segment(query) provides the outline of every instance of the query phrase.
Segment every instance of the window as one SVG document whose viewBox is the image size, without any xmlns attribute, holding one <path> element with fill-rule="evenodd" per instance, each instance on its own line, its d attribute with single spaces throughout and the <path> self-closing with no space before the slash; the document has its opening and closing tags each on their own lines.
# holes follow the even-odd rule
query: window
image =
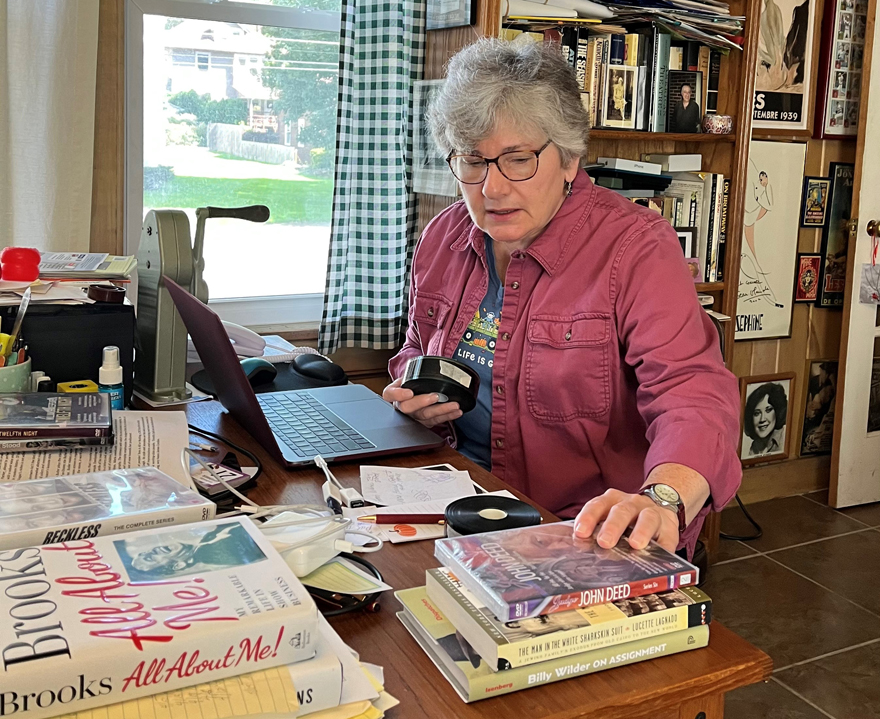
<svg viewBox="0 0 880 719">
<path fill-rule="evenodd" d="M 189 215 L 191 232 L 195 232 L 195 208 L 211 205 L 230 207 L 264 203 L 271 211 L 270 221 L 261 225 L 233 219 L 208 219 L 205 231 L 205 274 L 213 307 L 223 318 L 249 325 L 291 325 L 318 322 L 322 310 L 330 232 L 335 142 L 340 0 L 224 0 L 208 4 L 186 0 L 127 0 L 127 154 L 126 251 L 135 253 L 144 214 L 151 209 L 182 209 Z"/>
</svg>

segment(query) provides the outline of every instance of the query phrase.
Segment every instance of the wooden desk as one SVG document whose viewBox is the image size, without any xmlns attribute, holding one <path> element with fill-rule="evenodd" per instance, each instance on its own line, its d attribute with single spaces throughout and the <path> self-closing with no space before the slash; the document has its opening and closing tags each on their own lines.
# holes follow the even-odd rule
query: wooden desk
<svg viewBox="0 0 880 719">
<path fill-rule="evenodd" d="M 390 594 L 382 598 L 382 610 L 376 614 L 350 614 L 330 620 L 343 639 L 360 653 L 363 660 L 384 666 L 387 690 L 402 703 L 389 714 L 396 719 L 434 719 L 500 717 L 571 719 L 578 717 L 609 719 L 721 719 L 724 709 L 724 692 L 768 678 L 773 664 L 768 656 L 716 622 L 712 623 L 709 647 L 465 705 L 395 616 L 400 607 Z M 215 401 L 187 405 L 189 423 L 216 433 L 252 451 L 262 460 L 264 473 L 249 497 L 263 504 L 321 502 L 320 486 L 324 478 L 318 468 L 289 471 L 281 468 Z M 388 583 L 398 590 L 424 584 L 426 568 L 439 566 L 433 555 L 432 541 L 387 546 L 367 558 L 379 568 Z M 487 490 L 510 489 L 506 484 L 449 448 L 433 452 L 395 456 L 378 462 L 414 467 L 447 462 L 466 471 Z M 355 485 L 359 478 L 358 462 L 334 464 L 333 473 L 344 483 Z M 546 520 L 554 519 L 553 515 L 543 510 Z"/>
</svg>

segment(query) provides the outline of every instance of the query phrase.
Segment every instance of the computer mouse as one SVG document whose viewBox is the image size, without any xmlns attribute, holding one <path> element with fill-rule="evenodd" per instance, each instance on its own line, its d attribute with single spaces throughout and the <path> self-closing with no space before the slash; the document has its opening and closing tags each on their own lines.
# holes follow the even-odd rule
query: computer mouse
<svg viewBox="0 0 880 719">
<path fill-rule="evenodd" d="M 333 363 L 321 356 L 312 354 L 304 354 L 295 356 L 292 363 L 296 371 L 303 376 L 327 382 L 339 382 L 345 378 L 345 373 L 341 366 Z"/>
<path fill-rule="evenodd" d="M 267 360 L 260 357 L 250 357 L 241 360 L 240 364 L 251 386 L 256 387 L 271 383 L 277 375 L 277 368 Z"/>
</svg>

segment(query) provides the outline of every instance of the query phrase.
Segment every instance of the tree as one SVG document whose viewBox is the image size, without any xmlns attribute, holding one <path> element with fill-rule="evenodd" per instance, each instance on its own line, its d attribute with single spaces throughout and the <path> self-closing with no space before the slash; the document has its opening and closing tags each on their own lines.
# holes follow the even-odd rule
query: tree
<svg viewBox="0 0 880 719">
<path fill-rule="evenodd" d="M 336 134 L 336 113 L 338 86 L 339 33 L 269 27 L 262 27 L 263 34 L 275 40 L 262 71 L 262 82 L 276 91 L 275 110 L 283 110 L 292 123 L 304 117 L 305 126 L 299 136 L 301 143 L 324 148 L 329 153 L 334 153 Z M 340 13 L 342 0 L 274 0 L 276 5 Z"/>
</svg>

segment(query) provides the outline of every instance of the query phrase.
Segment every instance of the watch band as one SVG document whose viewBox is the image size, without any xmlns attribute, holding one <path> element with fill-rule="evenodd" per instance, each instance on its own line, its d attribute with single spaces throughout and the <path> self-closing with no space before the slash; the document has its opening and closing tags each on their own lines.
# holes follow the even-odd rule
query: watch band
<svg viewBox="0 0 880 719">
<path fill-rule="evenodd" d="M 686 514 L 685 506 L 676 490 L 668 485 L 662 485 L 673 490 L 679 498 L 677 502 L 673 503 L 663 500 L 653 491 L 655 487 L 663 483 L 656 483 L 646 486 L 641 489 L 639 493 L 649 498 L 659 506 L 676 512 L 678 518 L 679 528 L 679 535 L 682 535 L 687 527 Z"/>
</svg>

